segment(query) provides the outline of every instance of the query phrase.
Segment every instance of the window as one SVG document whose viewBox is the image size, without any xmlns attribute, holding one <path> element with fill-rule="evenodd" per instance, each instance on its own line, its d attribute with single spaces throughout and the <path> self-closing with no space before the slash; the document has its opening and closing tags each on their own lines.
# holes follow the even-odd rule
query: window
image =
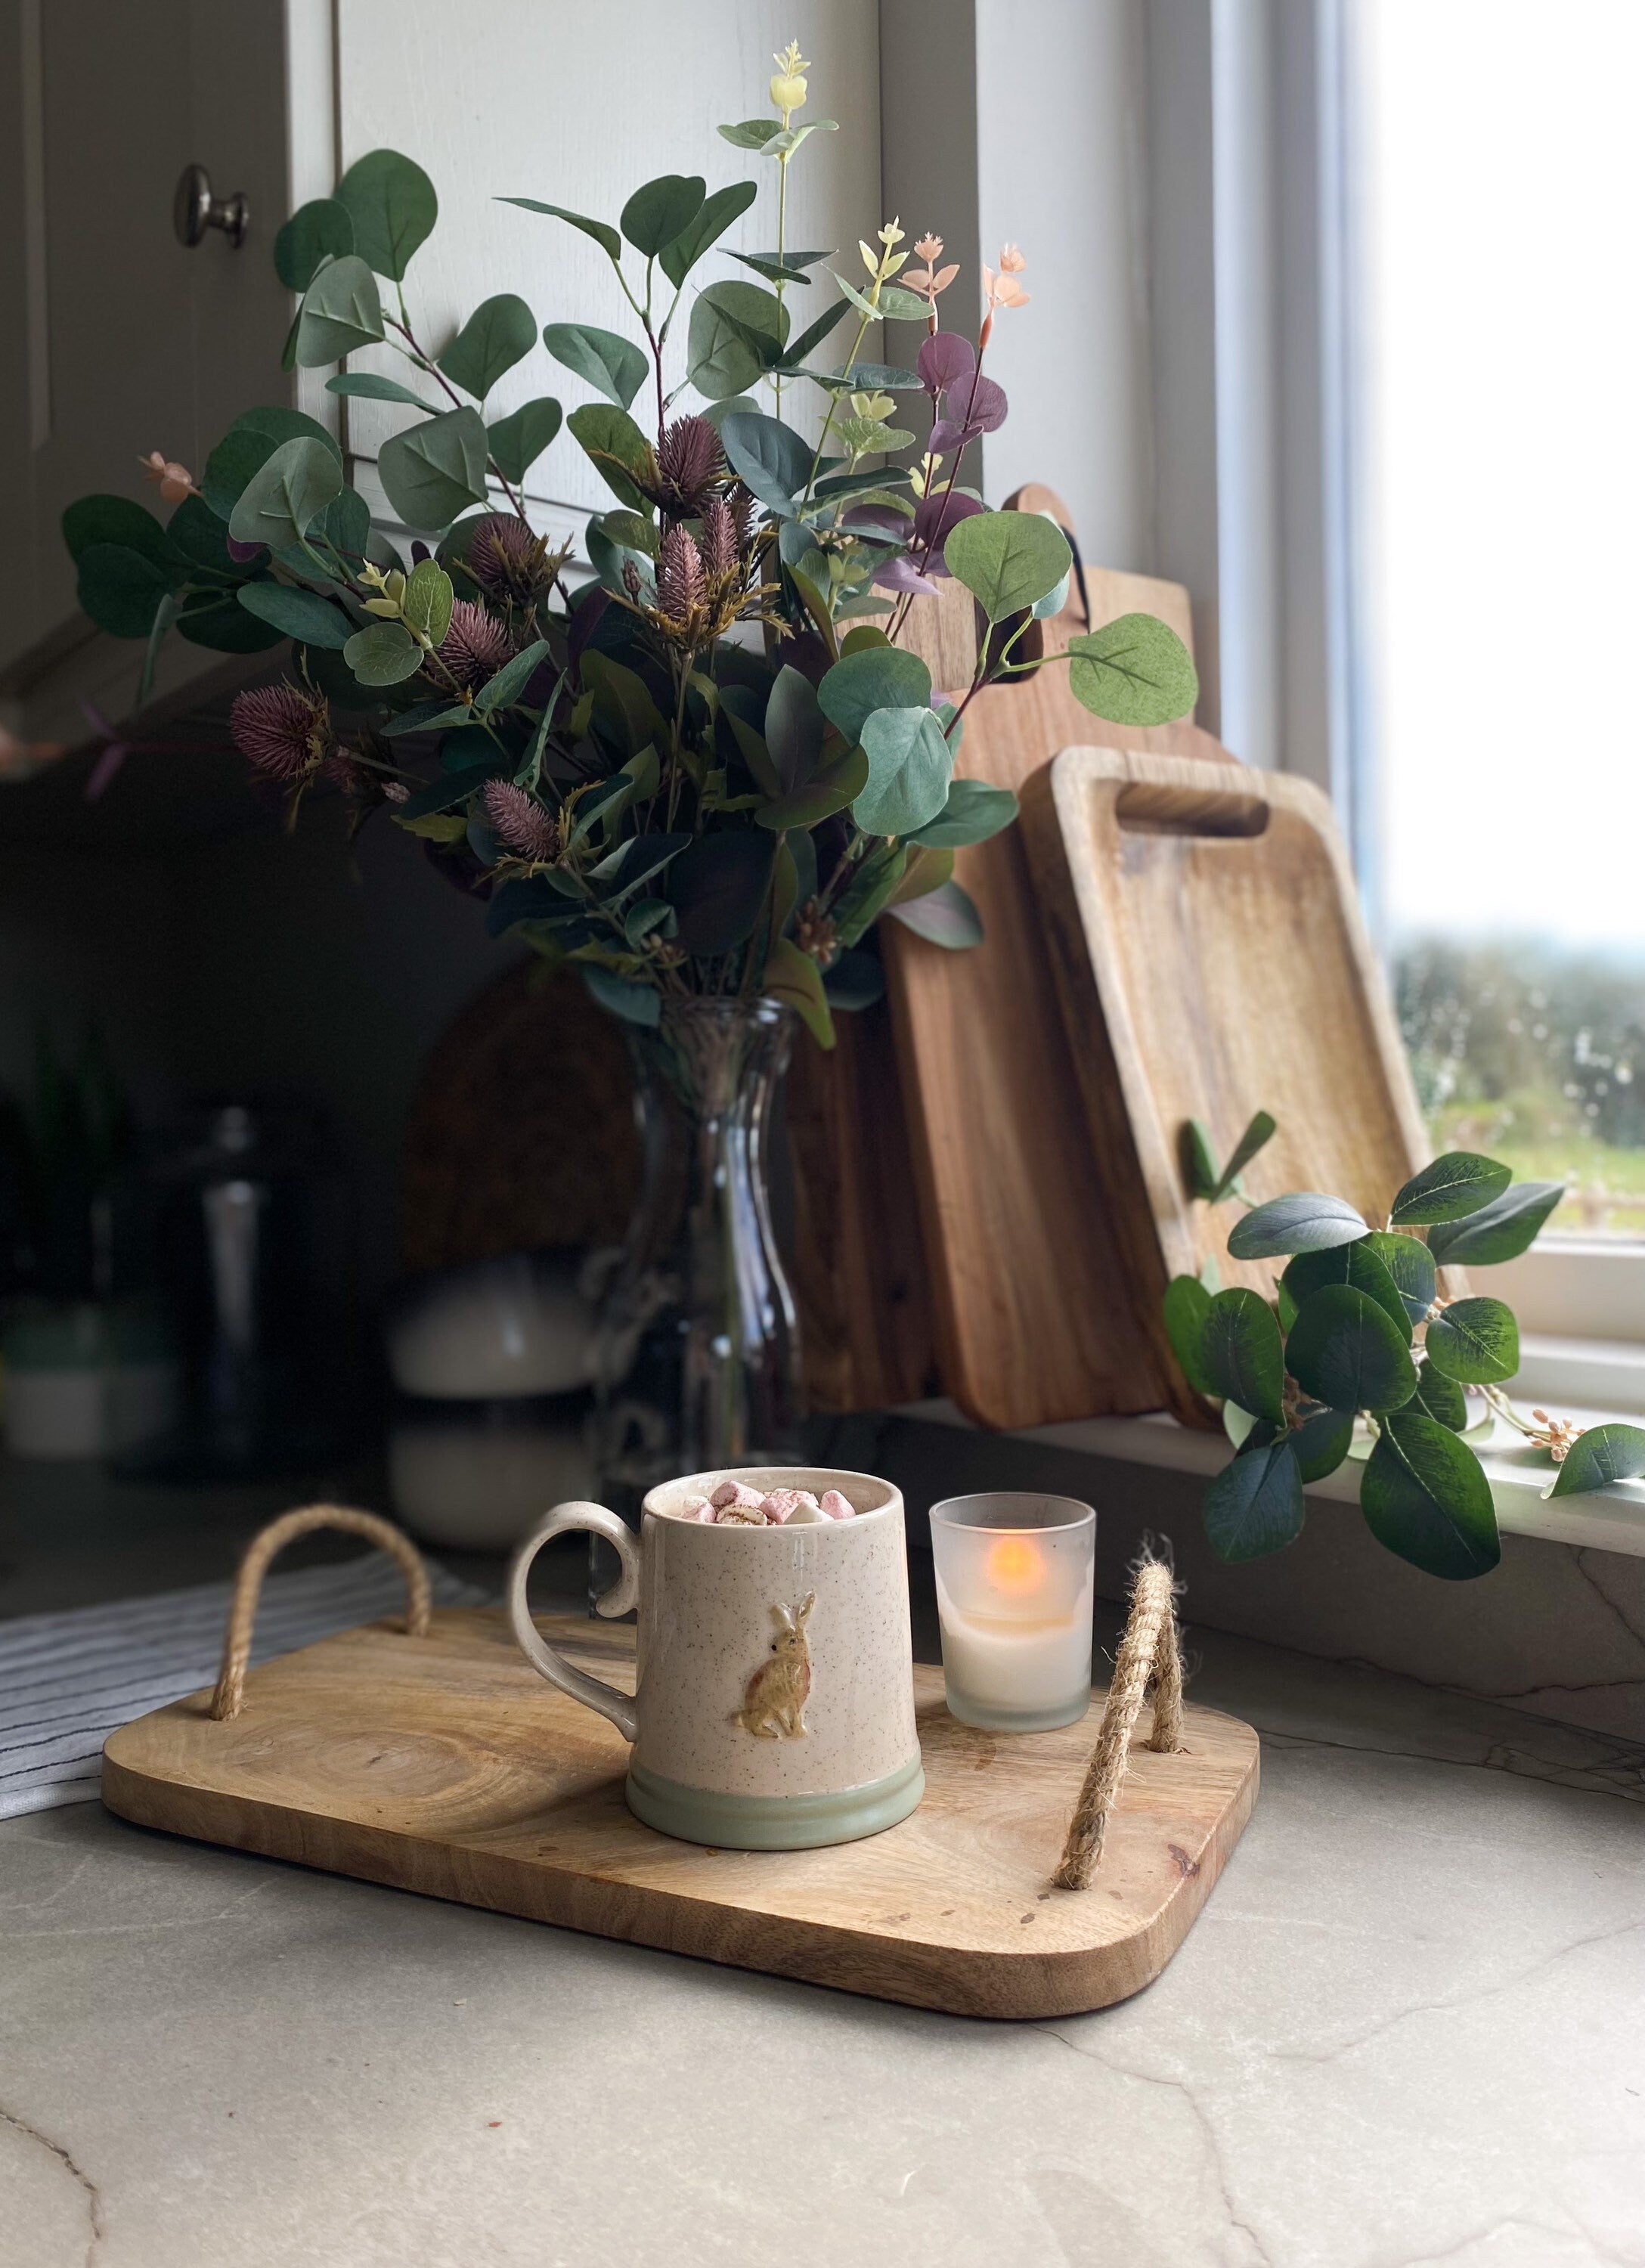
<svg viewBox="0 0 1645 2268">
<path fill-rule="evenodd" d="M 1645 207 L 1645 144 L 1636 115 L 1645 77 L 1645 10 L 1637 0 L 1595 0 L 1555 11 L 1540 0 L 1349 0 L 1344 21 L 1354 376 L 1359 732 L 1366 883 L 1435 1144 L 1488 1150 L 1523 1175 L 1572 1184 L 1555 1228 L 1568 1239 L 1645 1241 L 1645 707 L 1633 666 L 1645 621 L 1645 413 L 1639 357 L 1639 222 Z"/>
</svg>

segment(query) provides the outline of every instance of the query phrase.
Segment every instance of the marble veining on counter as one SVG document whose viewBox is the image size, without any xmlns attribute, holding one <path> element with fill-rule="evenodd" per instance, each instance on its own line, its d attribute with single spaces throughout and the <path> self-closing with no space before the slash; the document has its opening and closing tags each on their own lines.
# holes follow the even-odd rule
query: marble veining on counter
<svg viewBox="0 0 1645 2268">
<path fill-rule="evenodd" d="M 0 2264 L 18 2268 L 631 2268 L 634 2263 L 889 2264 L 904 2268 L 1568 2268 L 1645 2262 L 1645 1754 L 1619 1742 L 1370 1671 L 1199 1631 L 1198 1697 L 1246 1715 L 1264 1734 L 1264 1787 L 1253 1821 L 1199 1925 L 1158 1984 L 1113 2011 L 1038 2025 L 995 2025 L 929 2015 L 417 1898 L 143 1832 L 87 1806 L 0 1827 Z"/>
</svg>

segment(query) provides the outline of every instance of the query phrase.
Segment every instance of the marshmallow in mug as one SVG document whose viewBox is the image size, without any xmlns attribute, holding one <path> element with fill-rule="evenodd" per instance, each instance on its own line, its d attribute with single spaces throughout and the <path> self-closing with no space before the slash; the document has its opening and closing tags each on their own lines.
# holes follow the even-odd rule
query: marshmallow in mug
<svg viewBox="0 0 1645 2268">
<path fill-rule="evenodd" d="M 677 1516 L 703 1524 L 736 1524 L 756 1526 L 777 1524 L 804 1525 L 854 1518 L 854 1507 L 838 1490 L 825 1491 L 820 1502 L 810 1491 L 779 1488 L 763 1494 L 744 1484 L 728 1480 L 721 1483 L 709 1498 L 688 1504 Z"/>
</svg>

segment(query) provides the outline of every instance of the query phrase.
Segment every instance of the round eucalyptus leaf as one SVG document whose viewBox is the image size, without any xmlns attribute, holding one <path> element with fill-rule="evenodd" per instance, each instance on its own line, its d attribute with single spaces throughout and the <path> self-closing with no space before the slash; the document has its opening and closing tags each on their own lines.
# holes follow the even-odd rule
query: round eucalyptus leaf
<svg viewBox="0 0 1645 2268">
<path fill-rule="evenodd" d="M 1498 1198 L 1462 1219 L 1436 1225 L 1427 1241 L 1434 1260 L 1440 1264 L 1495 1264 L 1516 1258 L 1527 1250 L 1567 1192 L 1563 1182 L 1532 1182 L 1511 1184 Z"/>
<path fill-rule="evenodd" d="M 677 943 L 689 954 L 728 953 L 751 936 L 766 897 L 778 838 L 765 829 L 735 828 L 701 836 L 670 864 L 665 893 L 678 915 Z"/>
<path fill-rule="evenodd" d="M 1305 1513 L 1302 1473 L 1290 1436 L 1265 1443 L 1250 1440 L 1212 1484 L 1204 1500 L 1203 1517 L 1207 1538 L 1222 1560 L 1236 1563 L 1264 1556 L 1293 1543 L 1301 1531 Z"/>
<path fill-rule="evenodd" d="M 1467 1580 L 1487 1572 L 1500 1561 L 1501 1547 L 1490 1489 L 1477 1457 L 1450 1429 L 1425 1414 L 1400 1411 L 1384 1418 L 1361 1484 L 1361 1506 L 1372 1534 L 1390 1550 L 1427 1572 L 1449 1580 Z"/>
<path fill-rule="evenodd" d="M 925 848 L 955 848 L 970 846 L 992 838 L 1014 821 L 1018 814 L 1018 799 L 1012 792 L 970 778 L 956 778 L 951 782 L 946 802 L 937 815 L 913 832 L 911 839 Z"/>
<path fill-rule="evenodd" d="M 241 584 L 237 593 L 238 603 L 248 613 L 299 643 L 337 652 L 345 648 L 356 626 L 341 610 L 314 592 L 271 581 L 255 580 Z"/>
<path fill-rule="evenodd" d="M 1470 1425 L 1464 1388 L 1430 1362 L 1424 1362 L 1419 1368 L 1417 1387 L 1406 1410 L 1427 1415 L 1454 1432 L 1464 1432 Z"/>
<path fill-rule="evenodd" d="M 1493 1298 L 1479 1297 L 1454 1301 L 1428 1324 L 1426 1340 L 1427 1359 L 1440 1372 L 1464 1384 L 1494 1383 L 1510 1377 L 1519 1369 L 1519 1338 L 1516 1316 L 1504 1302 Z"/>
<path fill-rule="evenodd" d="M 1286 1366 L 1309 1395 L 1333 1410 L 1383 1411 L 1398 1409 L 1411 1398 L 1417 1375 L 1407 1345 L 1408 1328 L 1402 1318 L 1398 1323 L 1376 1300 L 1354 1285 L 1328 1283 L 1302 1301 L 1285 1346 Z"/>
<path fill-rule="evenodd" d="M 1408 1322 L 1414 1324 L 1424 1321 L 1436 1294 L 1436 1273 L 1434 1256 L 1427 1246 L 1416 1237 L 1392 1232 L 1372 1231 L 1363 1242 L 1383 1263 L 1398 1290 Z"/>
<path fill-rule="evenodd" d="M 87 546 L 79 556 L 77 593 L 81 608 L 99 627 L 119 637 L 146 637 L 152 629 L 158 607 L 172 588 L 173 578 L 151 558 L 125 545 L 100 542 Z"/>
<path fill-rule="evenodd" d="M 1283 1421 L 1284 1359 L 1279 1327 L 1272 1310 L 1254 1291 L 1236 1286 L 1213 1295 L 1200 1333 L 1200 1359 L 1210 1391 L 1277 1424 Z"/>
<path fill-rule="evenodd" d="M 553 441 L 562 423 L 561 404 L 553 397 L 537 397 L 488 427 L 487 440 L 490 454 L 505 481 L 521 482 L 530 468 Z"/>
<path fill-rule="evenodd" d="M 1325 1409 L 1312 1414 L 1289 1436 L 1304 1484 L 1319 1481 L 1339 1468 L 1346 1456 L 1353 1441 L 1354 1418 L 1351 1411 Z"/>
<path fill-rule="evenodd" d="M 867 834 L 904 837 L 934 819 L 946 802 L 952 774 L 953 755 L 936 717 L 929 709 L 889 708 L 873 711 L 863 722 L 859 740 L 868 763 L 868 780 L 851 807 L 858 823 Z"/>
<path fill-rule="evenodd" d="M 279 444 L 245 486 L 229 518 L 228 531 L 231 540 L 247 545 L 264 545 L 280 553 L 299 547 L 314 519 L 342 492 L 345 481 L 336 456 L 320 441 L 305 435 Z"/>
<path fill-rule="evenodd" d="M 537 341 L 535 320 L 528 305 L 516 294 L 502 293 L 487 299 L 476 308 L 438 360 L 439 368 L 452 382 L 482 401 L 504 374 L 528 354 Z"/>
<path fill-rule="evenodd" d="M 1301 1254 L 1290 1261 L 1282 1279 L 1299 1311 L 1313 1292 L 1330 1284 L 1349 1284 L 1365 1292 L 1384 1309 L 1408 1344 L 1411 1334 L 1411 1319 L 1393 1277 L 1368 1237 L 1325 1249 Z"/>
<path fill-rule="evenodd" d="M 868 716 L 882 711 L 896 709 L 928 712 L 932 687 L 929 668 L 918 656 L 901 647 L 873 645 L 845 656 L 826 672 L 816 690 L 822 711 L 851 746 L 859 743 Z"/>
<path fill-rule="evenodd" d="M 407 526 L 422 530 L 443 529 L 465 509 L 485 501 L 486 432 L 477 409 L 465 407 L 422 422 L 388 438 L 379 449 L 378 471 L 392 507 Z"/>
<path fill-rule="evenodd" d="M 623 234 L 636 249 L 647 257 L 656 256 L 686 232 L 698 217 L 705 201 L 706 182 L 703 178 L 665 175 L 645 184 L 631 196 L 619 217 Z"/>
<path fill-rule="evenodd" d="M 984 932 L 980 913 L 967 892 L 951 879 L 912 899 L 889 905 L 887 914 L 928 941 L 948 950 L 967 950 L 982 943 Z"/>
<path fill-rule="evenodd" d="M 1212 1295 L 1198 1278 L 1184 1275 L 1173 1278 L 1167 1286 L 1163 1305 L 1164 1322 L 1171 1348 L 1188 1382 L 1197 1392 L 1213 1397 L 1218 1393 L 1205 1366 L 1203 1345 L 1205 1327 L 1212 1307 Z"/>
<path fill-rule="evenodd" d="M 411 257 L 432 231 L 438 217 L 438 199 L 432 181 L 420 166 L 397 151 L 383 149 L 367 154 L 350 167 L 337 185 L 335 199 L 347 210 L 353 227 L 355 251 L 370 269 L 397 282 L 403 278 Z"/>
<path fill-rule="evenodd" d="M 1140 613 L 1124 615 L 1094 631 L 1079 635 L 1069 640 L 1070 690 L 1087 710 L 1109 721 L 1140 726 L 1163 724 L 1191 713 L 1198 700 L 1199 682 L 1192 659 L 1180 638 L 1168 626 L 1151 615 Z"/>
<path fill-rule="evenodd" d="M 422 660 L 421 650 L 404 628 L 397 622 L 381 621 L 353 634 L 343 647 L 344 659 L 358 681 L 364 685 L 384 686 L 396 683 L 416 673 Z"/>
<path fill-rule="evenodd" d="M 133 499 L 115 495 L 94 494 L 77 499 L 63 511 L 61 525 L 65 545 L 77 564 L 93 544 L 116 546 L 138 553 L 157 568 L 170 573 L 181 564 L 176 542 L 152 513 Z"/>
<path fill-rule="evenodd" d="M 545 327 L 542 340 L 550 357 L 582 378 L 620 409 L 627 410 L 647 378 L 649 366 L 645 354 L 630 340 L 598 327 L 572 323 L 556 323 Z"/>
<path fill-rule="evenodd" d="M 975 595 L 991 622 L 997 622 L 1030 608 L 1053 590 L 1071 569 L 1072 556 L 1066 538 L 1056 523 L 1037 513 L 984 512 L 972 514 L 953 527 L 944 540 L 943 554 L 950 572 Z"/>
<path fill-rule="evenodd" d="M 1350 1242 L 1367 1234 L 1367 1224 L 1354 1209 L 1341 1199 L 1315 1191 L 1286 1194 L 1250 1211 L 1233 1227 L 1227 1243 L 1231 1256 L 1244 1259 L 1267 1258 L 1322 1250 Z"/>
<path fill-rule="evenodd" d="M 1391 1209 L 1391 1220 L 1394 1226 L 1425 1226 L 1457 1221 L 1493 1203 L 1509 1186 L 1511 1168 L 1479 1154 L 1466 1152 L 1450 1152 L 1436 1159 L 1400 1189 Z"/>
<path fill-rule="evenodd" d="M 346 257 L 356 251 L 353 226 L 347 207 L 336 199 L 316 199 L 303 204 L 277 231 L 273 247 L 274 263 L 280 282 L 292 292 L 305 293 L 321 261 Z"/>
<path fill-rule="evenodd" d="M 402 617 L 414 631 L 423 634 L 432 646 L 439 647 L 448 631 L 454 602 L 454 585 L 439 563 L 429 557 L 417 563 L 408 579 L 402 604 Z"/>
<path fill-rule="evenodd" d="M 662 269 L 677 289 L 688 272 L 725 231 L 756 199 L 758 184 L 745 180 L 725 187 L 707 197 L 691 221 L 662 248 L 660 256 Z M 789 269 L 786 279 L 808 284 L 809 279 Z"/>
<path fill-rule="evenodd" d="M 1582 1434 L 1568 1451 L 1548 1494 L 1562 1496 L 1595 1491 L 1645 1473 L 1645 1429 L 1615 1422 L 1591 1428 Z"/>
<path fill-rule="evenodd" d="M 380 341 L 384 337 L 380 296 L 375 276 L 365 260 L 350 255 L 326 262 L 315 274 L 305 295 L 299 317 L 295 350 L 295 361 L 306 369 L 336 362 L 365 345 Z"/>
</svg>

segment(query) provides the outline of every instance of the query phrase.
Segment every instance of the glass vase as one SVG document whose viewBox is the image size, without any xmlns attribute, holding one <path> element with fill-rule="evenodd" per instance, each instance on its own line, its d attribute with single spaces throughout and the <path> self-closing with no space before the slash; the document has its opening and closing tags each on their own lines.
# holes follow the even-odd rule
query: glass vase
<svg viewBox="0 0 1645 2268">
<path fill-rule="evenodd" d="M 642 1189 L 621 1258 L 602 1301 L 594 1342 L 595 1458 L 602 1501 L 638 1527 L 644 1494 L 658 1483 L 712 1467 L 797 1462 L 802 1402 L 795 1305 L 773 1239 L 769 1197 L 769 1127 L 793 1036 L 793 1012 L 773 1000 L 665 997 L 656 1028 L 624 1027 L 636 1072 L 642 1158 Z"/>
</svg>

